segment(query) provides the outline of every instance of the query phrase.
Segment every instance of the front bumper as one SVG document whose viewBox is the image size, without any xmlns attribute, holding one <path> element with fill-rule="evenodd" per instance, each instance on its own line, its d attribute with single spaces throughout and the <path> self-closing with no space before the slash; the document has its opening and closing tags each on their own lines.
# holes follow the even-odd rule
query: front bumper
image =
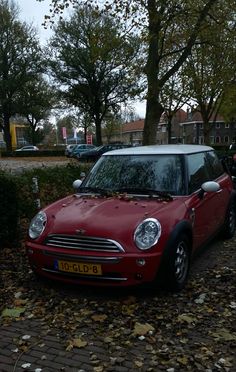
<svg viewBox="0 0 236 372">
<path fill-rule="evenodd" d="M 87 284 L 101 286 L 133 286 L 154 281 L 160 264 L 161 256 L 161 252 L 157 251 L 151 253 L 147 252 L 128 253 L 124 252 L 116 253 L 109 253 L 101 252 L 81 254 L 76 253 L 75 251 L 55 248 L 37 244 L 33 242 L 26 242 L 26 248 L 30 264 L 33 270 L 38 274 L 53 280 L 57 280 L 70 283 Z M 85 265 L 97 265 L 102 268 L 100 275 L 91 275 L 84 273 L 62 271 L 58 269 L 58 261 L 65 261 L 71 263 L 81 263 Z"/>
</svg>

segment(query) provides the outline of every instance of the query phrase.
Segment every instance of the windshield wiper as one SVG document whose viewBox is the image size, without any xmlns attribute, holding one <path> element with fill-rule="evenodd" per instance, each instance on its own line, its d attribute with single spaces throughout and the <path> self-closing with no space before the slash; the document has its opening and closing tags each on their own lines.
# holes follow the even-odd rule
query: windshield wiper
<svg viewBox="0 0 236 372">
<path fill-rule="evenodd" d="M 156 196 L 165 198 L 171 200 L 173 199 L 170 193 L 153 189 L 137 188 L 127 187 L 123 187 L 116 190 L 114 191 L 116 192 L 120 192 L 120 193 L 124 192 L 138 194 L 143 194 L 152 197 Z"/>
<path fill-rule="evenodd" d="M 89 192 L 95 193 L 106 196 L 111 196 L 112 194 L 112 192 L 108 190 L 103 189 L 98 187 L 93 187 L 87 186 L 89 187 L 83 186 L 85 187 L 81 187 L 78 189 L 79 193 L 91 193 Z"/>
</svg>

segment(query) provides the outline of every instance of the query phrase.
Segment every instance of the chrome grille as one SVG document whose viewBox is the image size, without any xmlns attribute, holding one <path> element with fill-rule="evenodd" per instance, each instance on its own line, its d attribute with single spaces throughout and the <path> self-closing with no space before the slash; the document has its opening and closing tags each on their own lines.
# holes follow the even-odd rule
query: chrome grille
<svg viewBox="0 0 236 372">
<path fill-rule="evenodd" d="M 50 235 L 45 239 L 44 244 L 48 246 L 73 249 L 81 251 L 104 252 L 110 252 L 114 253 L 125 252 L 121 245 L 117 242 L 113 240 L 102 238 L 83 236 L 72 235 L 54 234 L 55 235 Z"/>
</svg>

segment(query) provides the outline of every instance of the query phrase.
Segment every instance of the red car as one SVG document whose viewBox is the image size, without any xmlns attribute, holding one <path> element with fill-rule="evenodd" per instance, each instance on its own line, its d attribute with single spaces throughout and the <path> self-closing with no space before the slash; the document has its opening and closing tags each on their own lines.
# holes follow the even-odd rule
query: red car
<svg viewBox="0 0 236 372">
<path fill-rule="evenodd" d="M 76 193 L 50 205 L 38 213 L 33 219 L 29 228 L 29 237 L 27 243 L 27 250 L 30 263 L 35 272 L 50 279 L 81 284 L 119 286 L 127 286 L 153 282 L 161 283 L 170 290 L 181 290 L 187 281 L 191 258 L 195 250 L 221 231 L 227 239 L 233 236 L 236 228 L 235 195 L 231 178 L 211 147 L 196 145 L 157 145 L 150 146 L 126 148 L 105 153 L 96 163 L 85 179 L 75 181 Z"/>
</svg>

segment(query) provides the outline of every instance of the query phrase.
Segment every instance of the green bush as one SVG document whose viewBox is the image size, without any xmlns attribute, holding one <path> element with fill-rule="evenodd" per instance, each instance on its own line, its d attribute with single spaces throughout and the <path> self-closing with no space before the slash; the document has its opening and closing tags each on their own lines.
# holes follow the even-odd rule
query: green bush
<svg viewBox="0 0 236 372">
<path fill-rule="evenodd" d="M 81 165 L 73 164 L 69 164 L 65 166 L 38 168 L 15 175 L 9 175 L 5 172 L 0 172 L 0 203 L 1 207 L 0 222 L 1 229 L 0 232 L 0 244 L 11 244 L 21 236 L 32 217 L 37 213 L 38 209 L 36 203 L 36 198 L 38 196 L 33 193 L 33 178 L 37 176 L 39 188 L 39 196 L 42 208 L 51 203 L 61 198 L 74 192 L 72 185 L 74 180 L 80 178 L 80 173 L 83 172 L 87 173 L 90 167 L 88 164 Z M 17 224 L 20 220 L 21 224 Z"/>
<path fill-rule="evenodd" d="M 2 151 L 1 154 L 2 157 L 15 157 L 19 158 L 24 157 L 41 157 L 60 156 L 65 156 L 65 150 L 63 149 L 58 150 L 60 149 L 54 150 L 48 150 L 30 151 L 10 151 L 12 152 L 6 151 Z"/>
<path fill-rule="evenodd" d="M 14 178 L 10 175 L 8 175 L 4 172 L 0 172 L 0 204 L 1 208 L 0 219 L 0 246 L 13 244 L 16 242 L 18 235 L 17 222 L 18 224 L 18 204 L 17 189 L 16 184 Z"/>
<path fill-rule="evenodd" d="M 88 164 L 80 165 L 75 164 L 69 164 L 65 166 L 61 166 L 40 168 L 36 168 L 29 171 L 26 171 L 19 175 L 15 176 L 16 181 L 19 206 L 19 211 L 20 217 L 27 218 L 31 218 L 37 211 L 37 207 L 35 201 L 35 195 L 33 192 L 33 178 L 37 176 L 39 188 L 39 196 L 41 204 L 41 208 L 65 196 L 74 192 L 72 185 L 74 180 L 80 178 L 80 173 L 84 172 L 88 173 L 89 168 Z"/>
</svg>

